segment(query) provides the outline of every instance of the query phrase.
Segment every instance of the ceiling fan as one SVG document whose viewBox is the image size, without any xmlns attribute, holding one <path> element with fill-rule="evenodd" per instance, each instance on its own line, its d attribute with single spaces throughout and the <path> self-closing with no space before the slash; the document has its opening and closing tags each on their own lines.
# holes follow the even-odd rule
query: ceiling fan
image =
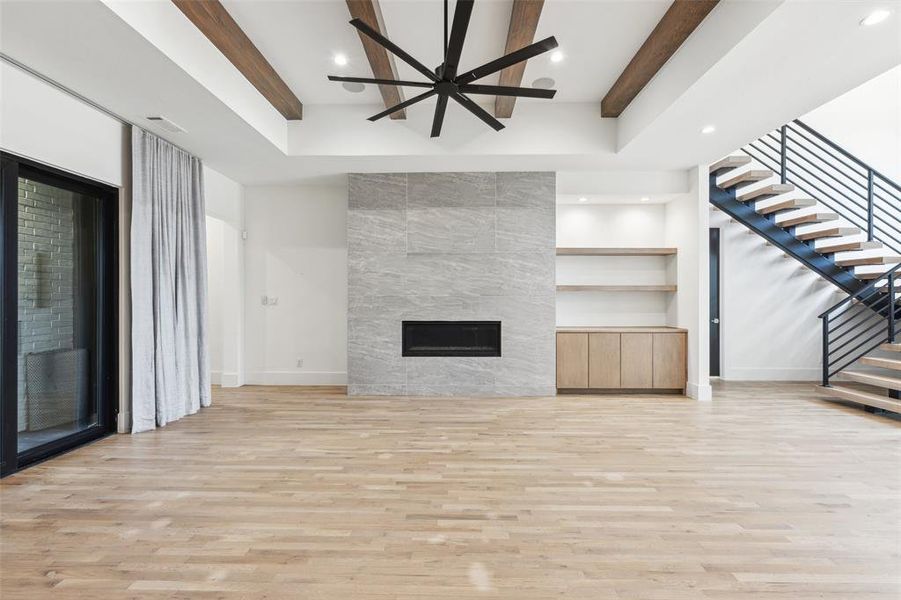
<svg viewBox="0 0 901 600">
<path fill-rule="evenodd" d="M 457 0 L 451 32 L 448 39 L 448 0 L 444 1 L 444 61 L 434 72 L 358 18 L 351 20 L 350 24 L 426 77 L 430 81 L 424 82 L 369 78 L 327 76 L 331 81 L 429 88 L 426 92 L 409 99 L 368 118 L 369 121 L 375 121 L 433 96 L 438 96 L 430 137 L 438 137 L 441 131 L 448 100 L 452 99 L 498 132 L 505 126 L 465 94 L 480 94 L 550 99 L 554 97 L 556 90 L 474 84 L 472 82 L 558 47 L 556 39 L 552 36 L 515 51 L 462 74 L 457 73 L 460 59 L 473 7 L 475 0 Z"/>
</svg>

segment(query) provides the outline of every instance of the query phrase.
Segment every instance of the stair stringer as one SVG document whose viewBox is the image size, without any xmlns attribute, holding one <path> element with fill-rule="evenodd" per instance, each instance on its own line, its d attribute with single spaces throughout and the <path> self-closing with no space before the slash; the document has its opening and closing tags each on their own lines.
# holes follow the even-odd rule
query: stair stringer
<svg viewBox="0 0 901 600">
<path fill-rule="evenodd" d="M 867 285 L 855 277 L 845 269 L 836 265 L 833 260 L 816 252 L 813 246 L 798 239 L 791 233 L 778 225 L 772 219 L 757 213 L 752 203 L 739 202 L 736 198 L 735 188 L 722 189 L 716 185 L 716 175 L 709 176 L 709 199 L 710 203 L 791 256 L 847 293 L 852 295 Z"/>
</svg>

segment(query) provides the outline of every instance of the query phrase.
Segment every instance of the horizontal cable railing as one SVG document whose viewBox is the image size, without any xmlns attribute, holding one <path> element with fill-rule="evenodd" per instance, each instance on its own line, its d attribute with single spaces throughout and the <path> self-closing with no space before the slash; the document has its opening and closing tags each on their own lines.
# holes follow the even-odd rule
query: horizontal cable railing
<svg viewBox="0 0 901 600">
<path fill-rule="evenodd" d="M 866 233 L 867 240 L 880 242 L 891 251 L 901 253 L 901 186 L 871 167 L 801 121 L 795 120 L 749 144 L 743 151 L 779 175 L 781 182 L 792 184 Z"/>
<path fill-rule="evenodd" d="M 832 377 L 867 353 L 884 343 L 892 343 L 901 338 L 901 295 L 898 290 L 901 285 L 901 264 L 898 264 L 856 292 L 831 307 L 819 316 L 822 321 L 823 350 L 822 365 L 822 384 L 828 386 Z"/>
</svg>

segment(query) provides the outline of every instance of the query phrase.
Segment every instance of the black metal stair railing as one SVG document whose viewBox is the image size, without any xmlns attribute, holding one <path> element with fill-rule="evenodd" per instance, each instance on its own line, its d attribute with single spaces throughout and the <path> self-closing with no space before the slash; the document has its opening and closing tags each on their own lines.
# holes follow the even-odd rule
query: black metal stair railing
<svg viewBox="0 0 901 600">
<path fill-rule="evenodd" d="M 839 215 L 851 224 L 866 232 L 867 240 L 880 242 L 891 251 L 901 253 L 901 186 L 868 165 L 829 139 L 799 120 L 795 120 L 767 134 L 743 148 L 747 154 L 778 174 L 782 183 L 790 183 Z"/>
<path fill-rule="evenodd" d="M 901 186 L 801 121 L 795 120 L 759 138 L 743 148 L 745 153 L 778 175 L 781 183 L 792 185 L 838 215 L 841 219 L 865 232 L 867 241 L 879 242 L 890 252 L 901 254 Z M 761 217 L 752 206 L 738 201 L 733 190 L 721 190 L 715 184 L 716 176 L 710 176 L 710 199 L 712 203 L 848 293 L 847 297 L 822 313 L 822 384 L 828 386 L 832 377 L 882 344 L 901 340 L 901 263 L 866 284 L 854 276 L 852 268 L 838 268 L 833 255 L 818 253 L 815 241 L 803 242 L 795 236 L 795 228 L 783 229 L 775 223 L 774 215 Z"/>
<path fill-rule="evenodd" d="M 866 286 L 831 307 L 819 316 L 822 321 L 822 382 L 824 386 L 830 385 L 831 378 L 863 356 L 884 343 L 894 343 L 901 338 L 901 297 L 898 293 L 898 285 L 901 281 L 900 263 Z"/>
</svg>

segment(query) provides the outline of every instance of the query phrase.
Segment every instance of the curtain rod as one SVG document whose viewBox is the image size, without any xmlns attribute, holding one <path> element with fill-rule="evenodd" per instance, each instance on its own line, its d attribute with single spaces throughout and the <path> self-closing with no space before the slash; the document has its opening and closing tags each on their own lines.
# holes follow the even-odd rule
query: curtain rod
<svg viewBox="0 0 901 600">
<path fill-rule="evenodd" d="M 146 131 L 150 131 L 145 127 L 122 117 L 114 112 L 34 69 L 0 51 L 0 60 L 1 60 L 22 71 L 29 74 L 102 113 L 124 125 L 135 127 Z M 151 132 L 162 139 L 192 156 L 197 156 L 191 152 L 161 135 Z"/>
</svg>

